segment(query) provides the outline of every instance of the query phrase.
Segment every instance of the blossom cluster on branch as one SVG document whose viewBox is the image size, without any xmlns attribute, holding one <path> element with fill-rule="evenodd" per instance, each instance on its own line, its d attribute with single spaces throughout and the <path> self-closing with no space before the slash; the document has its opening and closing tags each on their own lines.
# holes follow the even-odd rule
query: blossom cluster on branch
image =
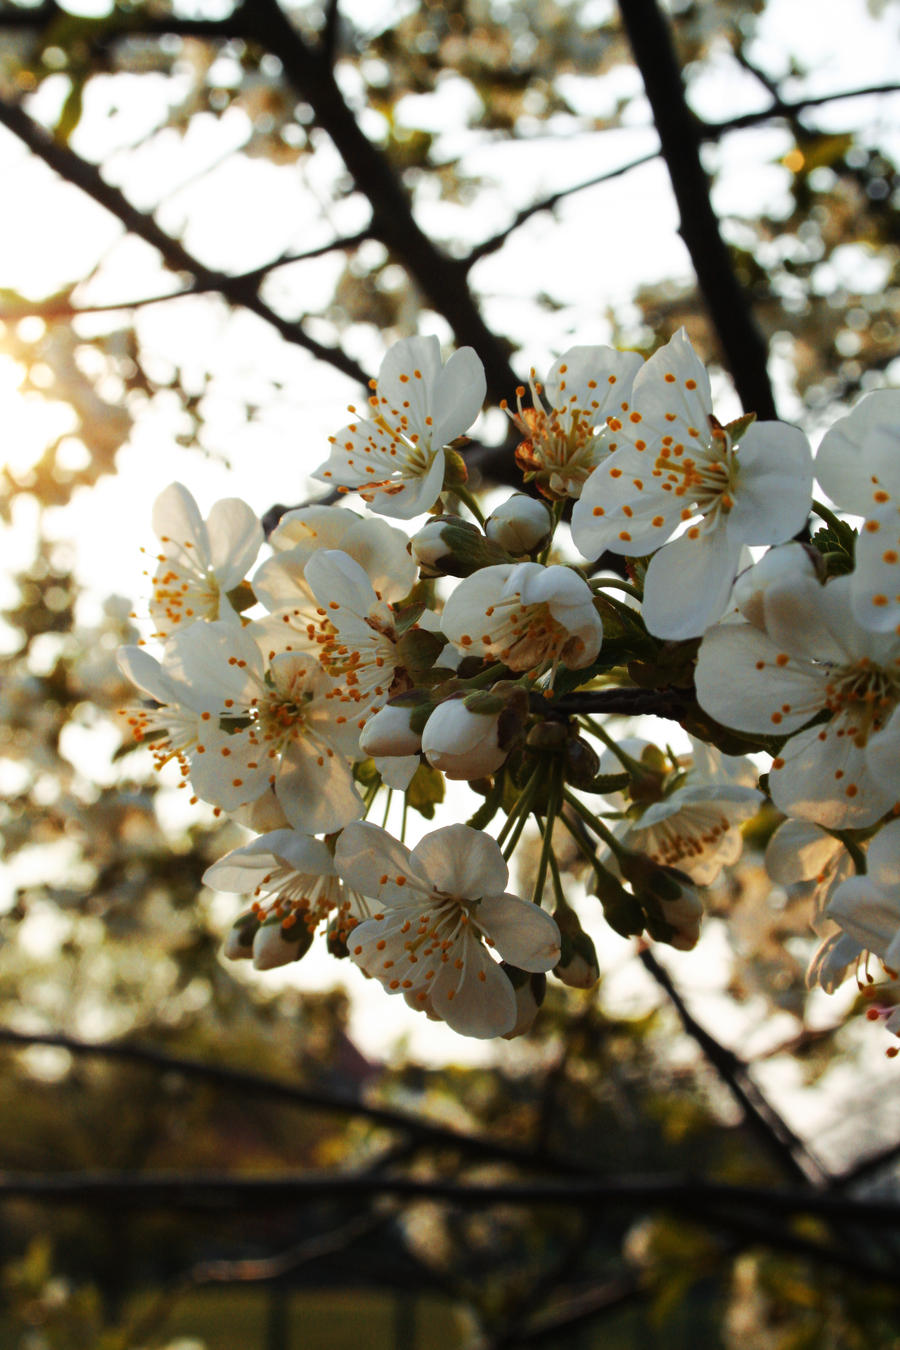
<svg viewBox="0 0 900 1350">
<path fill-rule="evenodd" d="M 482 367 L 470 348 L 442 360 L 437 338 L 407 338 L 389 349 L 365 410 L 353 409 L 315 476 L 363 506 L 316 505 L 287 512 L 268 539 L 270 555 L 257 565 L 264 532 L 245 502 L 218 501 L 205 521 L 188 490 L 175 483 L 155 503 L 153 522 L 160 544 L 150 606 L 158 657 L 143 644 L 122 650 L 119 664 L 144 697 L 121 713 L 162 766 L 174 760 L 186 785 L 255 835 L 207 870 L 207 885 L 251 899 L 226 940 L 226 954 L 268 969 L 301 958 L 322 929 L 331 951 L 465 1036 L 512 1036 L 528 1030 L 550 974 L 581 988 L 597 979 L 596 949 L 573 904 L 558 840 L 567 835 L 606 920 L 618 933 L 691 948 L 700 934 L 703 889 L 741 855 L 744 825 L 768 802 L 784 817 L 768 843 L 767 868 L 779 884 L 814 883 L 814 919 L 831 921 L 809 973 L 828 990 L 872 956 L 892 975 L 900 957 L 900 605 L 900 390 L 871 393 L 826 434 L 815 459 L 804 433 L 779 421 L 717 420 L 705 369 L 682 331 L 648 359 L 602 347 L 574 347 L 505 409 L 522 438 L 516 452 L 524 488 L 484 517 L 460 452 L 486 395 Z M 404 841 L 408 808 L 432 818 L 447 779 L 466 780 L 481 800 L 468 822 L 435 828 L 410 849 Z M 624 735 L 622 717 L 648 711 L 678 721 L 691 738 L 689 755 Z M 530 821 L 542 838 L 528 895 L 510 893 L 508 866 Z M 385 829 L 394 793 L 404 800 L 399 840 Z M 412 537 L 393 524 L 431 513 Z M 387 794 L 382 826 L 369 818 Z M 816 478 L 833 506 L 813 499 Z"/>
</svg>

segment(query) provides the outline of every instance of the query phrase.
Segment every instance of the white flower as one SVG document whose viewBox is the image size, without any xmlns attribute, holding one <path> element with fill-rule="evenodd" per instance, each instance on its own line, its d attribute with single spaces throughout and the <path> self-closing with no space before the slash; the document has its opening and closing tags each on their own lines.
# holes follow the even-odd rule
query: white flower
<svg viewBox="0 0 900 1350">
<path fill-rule="evenodd" d="M 314 934 L 321 923 L 336 914 L 346 936 L 360 917 L 368 917 L 368 909 L 360 896 L 344 887 L 336 871 L 330 849 L 319 840 L 293 829 L 280 829 L 267 833 L 232 851 L 207 869 L 202 878 L 204 884 L 216 890 L 254 896 L 251 910 L 238 921 L 226 948 L 226 954 L 236 958 L 252 956 L 255 967 L 265 969 L 295 959 L 300 947 Z M 250 943 L 238 941 L 242 931 L 252 939 Z"/>
<path fill-rule="evenodd" d="M 785 813 L 831 828 L 864 827 L 874 823 L 900 800 L 900 758 L 886 764 L 874 758 L 881 735 L 900 698 L 900 636 L 876 634 L 860 627 L 853 616 L 849 577 L 840 577 L 822 586 L 800 566 L 766 588 L 762 596 L 762 626 L 727 621 L 708 630 L 701 644 L 696 672 L 697 697 L 702 707 L 720 722 L 739 731 L 790 737 L 772 765 L 770 787 L 775 804 Z M 807 727 L 813 717 L 827 718 Z"/>
<path fill-rule="evenodd" d="M 486 384 L 482 365 L 472 348 L 459 349 L 443 367 L 437 337 L 415 337 L 398 341 L 386 354 L 370 399 L 371 410 L 368 418 L 359 416 L 333 437 L 330 457 L 312 476 L 344 489 L 357 489 L 373 511 L 406 520 L 429 509 L 437 499 L 444 483 L 445 447 L 470 427 L 485 400 Z"/>
<path fill-rule="evenodd" d="M 338 550 L 348 555 L 362 568 L 377 597 L 391 603 L 403 599 L 416 580 L 416 565 L 408 550 L 406 534 L 380 519 L 363 518 L 351 511 L 333 506 L 299 508 L 284 515 L 269 541 L 276 553 L 261 565 L 251 580 L 256 597 L 269 611 L 269 616 L 254 623 L 254 633 L 270 654 L 286 650 L 318 650 L 318 641 L 323 628 L 320 607 L 305 576 L 306 565 L 319 550 Z"/>
<path fill-rule="evenodd" d="M 838 886 L 826 908 L 826 915 L 837 923 L 848 937 L 859 944 L 861 948 L 879 957 L 892 974 L 900 969 L 900 821 L 894 820 L 885 826 L 869 844 L 867 874 L 850 877 Z"/>
<path fill-rule="evenodd" d="M 743 757 L 726 756 L 718 750 L 692 738 L 692 765 L 683 764 L 672 782 L 681 784 L 668 791 L 662 784 L 663 796 L 646 807 L 635 820 L 630 821 L 621 838 L 626 847 L 646 853 L 655 863 L 682 870 L 697 885 L 711 885 L 723 867 L 736 863 L 742 851 L 743 839 L 740 825 L 756 813 L 764 795 L 755 787 L 757 772 L 751 762 Z"/>
<path fill-rule="evenodd" d="M 156 626 L 156 637 L 165 638 L 194 620 L 237 620 L 238 616 L 227 598 L 229 592 L 239 586 L 254 563 L 263 539 L 262 528 L 256 516 L 245 502 L 235 498 L 223 499 L 213 505 L 207 521 L 203 520 L 193 497 L 181 483 L 173 483 L 157 498 L 153 508 L 153 527 L 161 546 L 149 609 Z"/>
<path fill-rule="evenodd" d="M 810 892 L 815 916 L 821 915 L 834 891 L 854 870 L 851 857 L 840 841 L 816 824 L 805 820 L 789 819 L 782 822 L 773 833 L 766 847 L 765 865 L 768 875 L 781 886 L 792 887 L 803 883 Z"/>
<path fill-rule="evenodd" d="M 315 554 L 306 566 L 306 580 L 318 602 L 323 620 L 323 631 L 319 637 L 319 659 L 326 671 L 337 680 L 346 699 L 360 704 L 366 716 L 384 703 L 391 693 L 401 692 L 391 687 L 402 664 L 391 607 L 379 599 L 363 569 L 349 556 L 338 550 L 324 550 Z"/>
<path fill-rule="evenodd" d="M 595 559 L 607 548 L 629 557 L 655 553 L 645 577 L 643 613 L 648 630 L 661 638 L 678 639 L 696 636 L 724 613 L 745 546 L 781 543 L 803 528 L 811 504 L 812 456 L 804 433 L 779 421 L 751 425 L 737 445 L 713 417 L 708 377 L 682 329 L 646 363 L 635 379 L 631 401 L 609 425 L 616 434 L 615 452 L 592 474 L 573 510 L 572 532 L 575 545 L 586 558 Z"/>
<path fill-rule="evenodd" d="M 589 586 L 577 572 L 561 565 L 548 566 L 528 562 L 519 564 L 500 564 L 484 568 L 460 582 L 446 603 L 442 617 L 442 628 L 449 640 L 463 652 L 501 661 L 515 671 L 539 671 L 547 665 L 560 663 L 575 670 L 592 664 L 600 649 L 603 629 Z"/>
<path fill-rule="evenodd" d="M 544 385 L 537 383 L 533 369 L 529 383 L 533 407 L 523 407 L 524 387 L 517 389 L 517 412 L 510 418 L 526 438 L 518 447 L 515 455 L 527 481 L 534 479 L 542 493 L 553 498 L 578 498 L 586 479 L 611 451 L 615 437 L 609 429 L 609 417 L 620 412 L 623 402 L 630 398 L 632 382 L 643 361 L 638 354 L 599 346 L 572 347 L 554 364 Z M 500 406 L 510 412 L 504 400 Z"/>
<path fill-rule="evenodd" d="M 313 657 L 303 653 L 281 653 L 267 666 L 258 647 L 248 632 L 219 623 L 190 625 L 167 648 L 167 669 L 196 690 L 199 699 L 224 704 L 233 731 L 223 739 L 194 747 L 190 755 L 191 781 L 200 796 L 229 811 L 266 795 L 272 786 L 289 824 L 309 834 L 334 831 L 359 815 L 363 807 L 354 785 L 349 762 L 358 757 L 359 727 L 351 705 Z M 234 689 L 234 679 L 241 679 L 241 689 Z"/>
<path fill-rule="evenodd" d="M 151 748 L 157 770 L 173 759 L 178 763 L 184 780 L 189 776 L 192 759 L 207 749 L 214 751 L 227 743 L 228 735 L 220 729 L 219 722 L 243 687 L 243 678 L 239 672 L 228 669 L 218 689 L 198 688 L 177 670 L 170 671 L 141 647 L 127 646 L 120 649 L 117 655 L 118 664 L 124 675 L 153 702 L 153 706 L 131 705 L 119 710 L 119 714 L 127 723 L 135 740 Z M 170 642 L 164 652 L 172 657 L 174 646 Z"/>
<path fill-rule="evenodd" d="M 422 734 L 422 751 L 430 764 L 451 779 L 472 781 L 492 774 L 506 761 L 510 747 L 501 748 L 498 739 L 502 710 L 487 714 L 468 709 L 461 698 L 451 698 L 439 704 L 429 717 Z"/>
<path fill-rule="evenodd" d="M 878 632 L 896 632 L 900 626 L 900 390 L 888 389 L 869 394 L 825 435 L 816 458 L 816 475 L 827 494 L 841 509 L 866 517 L 856 543 L 852 593 L 855 617 L 859 623 Z"/>
<path fill-rule="evenodd" d="M 411 851 L 374 824 L 355 822 L 341 832 L 334 863 L 346 883 L 378 902 L 379 912 L 353 930 L 349 945 L 351 958 L 368 974 L 380 980 L 388 991 L 406 994 L 410 1002 L 443 1019 L 458 1033 L 483 1038 L 506 1035 L 516 1023 L 517 1011 L 514 988 L 488 949 L 522 970 L 543 972 L 553 968 L 560 956 L 559 933 L 555 921 L 541 909 L 505 891 L 509 873 L 495 840 L 462 824 L 432 831 Z"/>
<path fill-rule="evenodd" d="M 489 539 L 517 556 L 534 551 L 544 544 L 549 536 L 552 524 L 550 512 L 545 504 L 539 500 L 518 492 L 495 508 L 485 522 L 485 534 Z"/>
</svg>

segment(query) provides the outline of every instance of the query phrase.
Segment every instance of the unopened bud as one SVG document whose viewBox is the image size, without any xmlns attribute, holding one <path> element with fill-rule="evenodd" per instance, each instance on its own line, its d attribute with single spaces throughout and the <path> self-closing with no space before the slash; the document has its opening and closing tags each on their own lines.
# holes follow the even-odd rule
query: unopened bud
<svg viewBox="0 0 900 1350">
<path fill-rule="evenodd" d="M 259 921 L 256 915 L 251 911 L 246 911 L 235 920 L 223 945 L 223 955 L 230 960 L 250 959 L 253 954 L 253 942 L 259 927 Z"/>
<path fill-rule="evenodd" d="M 599 772 L 600 761 L 596 751 L 585 741 L 579 735 L 568 740 L 565 747 L 565 774 L 567 782 L 578 788 L 590 788 Z"/>
<path fill-rule="evenodd" d="M 526 972 L 503 961 L 501 968 L 511 983 L 515 994 L 517 1010 L 516 1020 L 512 1029 L 504 1034 L 504 1039 L 512 1039 L 527 1032 L 531 1027 L 544 1000 L 546 989 L 546 976 L 542 973 Z"/>
<path fill-rule="evenodd" d="M 617 856 L 616 860 L 623 877 L 631 884 L 638 897 L 664 903 L 673 903 L 680 898 L 685 887 L 691 887 L 690 877 L 674 867 L 658 864 L 645 854 L 623 850 Z"/>
<path fill-rule="evenodd" d="M 253 941 L 253 965 L 258 970 L 264 971 L 286 965 L 303 957 L 312 945 L 313 934 L 299 918 L 287 928 L 281 920 L 271 920 L 260 927 Z"/>
<path fill-rule="evenodd" d="M 374 757 L 403 756 L 417 754 L 421 747 L 421 730 L 414 728 L 413 723 L 420 714 L 420 709 L 409 704 L 387 703 L 366 722 L 359 739 L 360 748 L 365 755 Z"/>
<path fill-rule="evenodd" d="M 509 751 L 499 743 L 500 722 L 503 712 L 503 705 L 498 710 L 481 712 L 470 709 L 462 699 L 454 698 L 439 704 L 429 718 L 422 734 L 422 751 L 430 764 L 451 779 L 469 780 L 482 778 L 495 772 L 505 761 Z"/>
<path fill-rule="evenodd" d="M 594 943 L 583 930 L 578 917 L 571 908 L 560 906 L 553 914 L 561 934 L 561 957 L 553 972 L 561 982 L 569 987 L 585 989 L 593 987 L 599 979 L 599 967 Z"/>
<path fill-rule="evenodd" d="M 644 912 L 634 896 L 627 891 L 615 877 L 604 868 L 597 867 L 593 889 L 602 904 L 605 920 L 615 932 L 624 937 L 638 936 L 643 932 L 645 924 Z"/>
<path fill-rule="evenodd" d="M 456 516 L 438 516 L 429 521 L 410 539 L 412 551 L 424 574 L 430 576 L 445 575 L 465 577 L 486 566 L 512 562 L 512 558 L 503 548 L 485 537 L 477 526 Z"/>
<path fill-rule="evenodd" d="M 485 523 L 485 533 L 487 537 L 514 555 L 519 556 L 537 551 L 548 543 L 552 527 L 552 519 L 550 511 L 542 501 L 524 494 L 514 494 L 492 512 Z"/>
</svg>

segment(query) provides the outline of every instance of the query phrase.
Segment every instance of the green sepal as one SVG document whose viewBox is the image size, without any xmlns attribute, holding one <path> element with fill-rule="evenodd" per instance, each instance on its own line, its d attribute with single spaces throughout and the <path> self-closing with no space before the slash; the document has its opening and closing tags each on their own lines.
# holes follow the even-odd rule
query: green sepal
<svg viewBox="0 0 900 1350">
<path fill-rule="evenodd" d="M 429 820 L 433 819 L 436 805 L 444 800 L 445 790 L 443 775 L 425 762 L 421 762 L 406 790 L 406 800 L 409 806 L 415 809 L 425 818 Z"/>
<path fill-rule="evenodd" d="M 256 602 L 256 596 L 250 583 L 245 580 L 231 590 L 226 593 L 226 598 L 237 613 L 242 613 L 253 606 Z"/>
</svg>

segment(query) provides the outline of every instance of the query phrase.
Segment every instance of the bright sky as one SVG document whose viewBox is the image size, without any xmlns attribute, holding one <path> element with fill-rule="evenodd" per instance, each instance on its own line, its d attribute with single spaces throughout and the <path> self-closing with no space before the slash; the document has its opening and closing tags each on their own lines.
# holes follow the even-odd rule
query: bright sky
<svg viewBox="0 0 900 1350">
<path fill-rule="evenodd" d="M 118 457 L 119 472 L 48 517 L 54 536 L 77 544 L 77 571 L 96 611 L 111 586 L 138 602 L 145 592 L 140 544 L 151 544 L 150 503 L 175 478 L 187 483 L 205 513 L 218 497 L 240 495 L 260 513 L 275 501 L 298 502 L 310 492 L 305 474 L 320 461 L 356 390 L 350 381 L 285 345 L 259 320 L 206 299 L 188 298 L 143 308 L 135 317 L 141 343 L 160 374 L 177 366 L 202 389 L 207 368 L 214 373 L 205 395 L 207 458 L 179 444 L 176 401 L 160 397 L 145 411 Z M 108 175 L 141 207 L 166 197 L 159 220 L 212 266 L 249 268 L 287 249 L 306 248 L 363 224 L 366 213 L 354 197 L 338 205 L 323 226 L 318 205 L 339 165 L 327 148 L 312 161 L 279 168 L 243 153 L 250 127 L 243 113 L 196 120 L 185 138 L 153 130 L 187 88 L 159 76 L 94 80 L 73 148 L 108 164 Z M 658 162 L 561 204 L 555 216 L 538 215 L 474 273 L 489 323 L 527 335 L 516 365 L 544 369 L 568 344 L 608 341 L 607 308 L 623 305 L 639 283 L 688 272 L 664 170 Z M 98 268 L 78 298 L 97 304 L 164 290 L 154 251 L 126 238 L 106 214 L 31 158 L 15 138 L 0 131 L 0 174 L 13 209 L 0 213 L 0 286 L 38 297 Z M 486 179 L 477 211 L 436 199 L 418 201 L 424 228 L 471 243 L 504 226 L 520 205 L 649 152 L 656 141 L 645 102 L 637 102 L 629 126 L 597 136 L 575 129 L 549 140 L 537 136 L 506 144 L 452 130 L 470 94 L 451 76 L 431 95 L 409 100 L 408 120 L 441 133 L 436 153 L 462 153 L 462 172 Z M 900 66 L 900 7 L 849 0 L 769 0 L 753 55 L 775 77 L 786 76 L 794 53 L 813 64 L 807 81 L 787 80 L 784 95 L 826 92 L 894 79 Z M 786 199 L 788 172 L 777 162 L 792 142 L 778 127 L 733 136 L 705 153 L 720 173 L 714 203 L 724 215 L 755 210 L 762 196 L 775 214 Z M 421 1019 L 350 969 L 355 1000 L 354 1034 L 365 1053 L 382 1054 L 398 1035 L 406 1035 L 411 1052 L 439 1058 L 480 1057 L 483 1049 Z M 64 412 L 16 393 L 21 372 L 0 345 L 0 388 L 6 460 L 18 469 L 36 459 L 49 437 L 66 429 Z M 690 87 L 695 108 L 712 119 L 765 107 L 767 94 L 723 52 Z M 849 118 L 900 151 L 900 98 L 894 97 L 847 102 L 815 113 L 817 125 L 843 127 Z M 567 78 L 566 95 L 583 115 L 600 115 L 636 86 L 637 74 L 625 69 L 608 81 Z M 343 260 L 335 254 L 279 282 L 278 298 L 313 305 L 330 295 Z M 678 972 L 718 1017 L 723 1009 L 709 960 L 722 948 L 714 926 L 696 954 L 677 956 Z M 604 964 L 620 971 L 612 982 L 618 999 L 642 1000 L 646 989 L 627 959 L 631 947 L 609 933 L 601 942 Z M 3 545 L 10 571 L 28 561 L 35 515 L 24 500 Z M 297 968 L 264 978 L 328 988 L 343 969 L 313 953 Z M 362 26 L 399 12 L 396 0 L 343 0 L 342 10 Z M 382 349 L 370 330 L 350 332 L 351 352 L 374 372 Z M 66 91 L 62 79 L 48 81 L 28 110 L 52 119 Z M 534 322 L 533 293 L 548 290 L 566 306 Z M 858 252 L 846 260 L 857 286 L 881 287 L 880 274 L 864 275 Z M 105 0 L 70 0 L 68 8 L 92 15 L 109 11 Z M 260 412 L 248 423 L 236 415 L 240 399 L 258 397 Z M 734 1015 L 737 1040 L 750 1035 L 754 1010 Z M 84 336 L 110 325 L 105 317 L 79 321 Z M 738 411 L 724 392 L 722 418 Z M 0 577 L 0 604 L 10 597 Z"/>
</svg>

